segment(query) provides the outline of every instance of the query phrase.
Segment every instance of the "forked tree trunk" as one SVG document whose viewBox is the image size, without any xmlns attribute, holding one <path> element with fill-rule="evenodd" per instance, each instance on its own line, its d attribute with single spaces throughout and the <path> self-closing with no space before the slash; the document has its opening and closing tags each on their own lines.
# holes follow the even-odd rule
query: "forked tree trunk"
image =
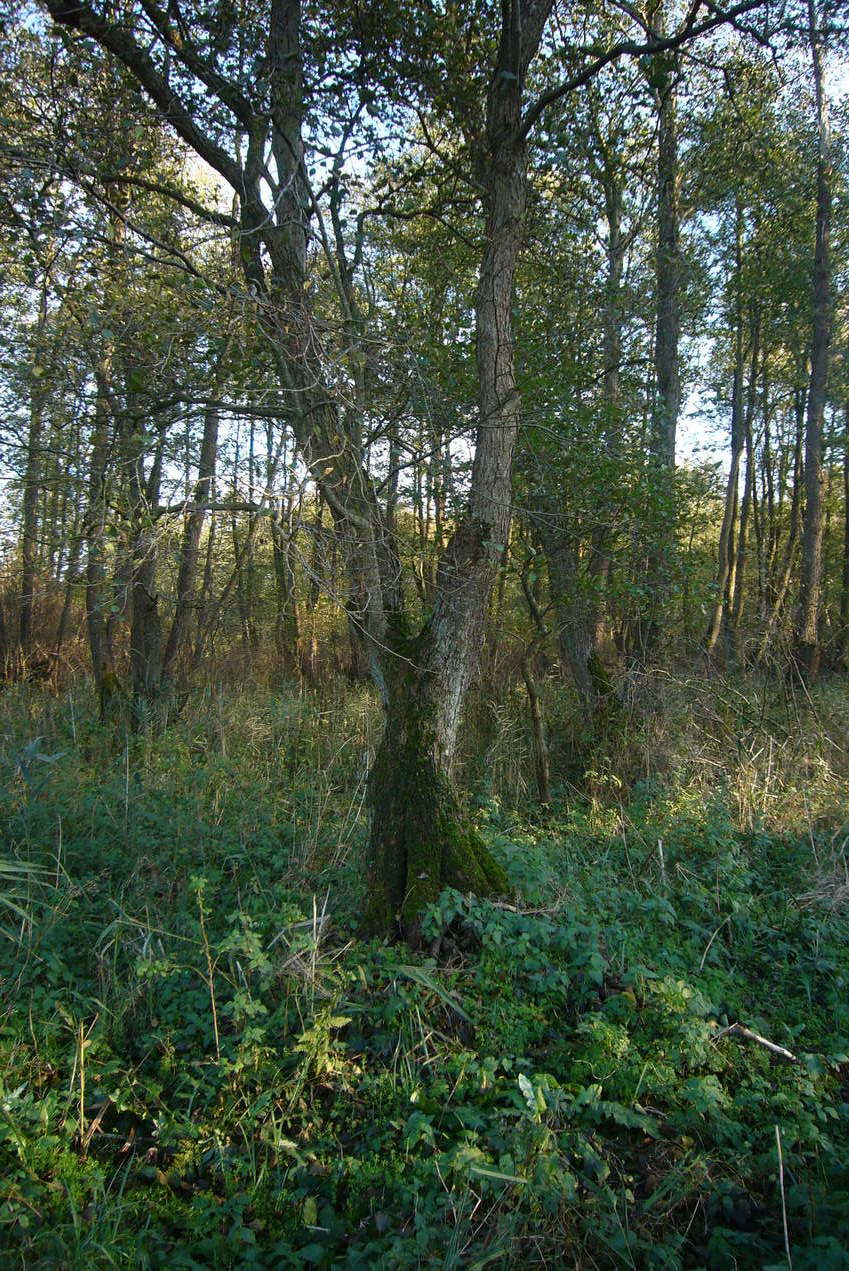
<svg viewBox="0 0 849 1271">
<path fill-rule="evenodd" d="M 512 315 L 515 267 L 523 236 L 526 201 L 526 147 L 522 131 L 521 109 L 524 78 L 551 7 L 549 0 L 523 5 L 520 0 L 505 0 L 498 62 L 487 97 L 486 152 L 480 165 L 485 192 L 486 234 L 476 297 L 476 318 L 479 422 L 468 507 L 438 564 L 433 616 L 416 638 L 407 638 L 403 618 L 390 618 L 386 635 L 394 656 L 375 659 L 386 712 L 385 732 L 375 763 L 372 782 L 373 822 L 370 854 L 367 929 L 376 932 L 397 931 L 415 945 L 419 942 L 421 909 L 448 885 L 483 895 L 507 891 L 507 879 L 461 809 L 451 778 L 461 708 L 481 650 L 487 605 L 509 530 L 512 463 L 519 421 L 519 400 L 514 369 Z"/>
</svg>

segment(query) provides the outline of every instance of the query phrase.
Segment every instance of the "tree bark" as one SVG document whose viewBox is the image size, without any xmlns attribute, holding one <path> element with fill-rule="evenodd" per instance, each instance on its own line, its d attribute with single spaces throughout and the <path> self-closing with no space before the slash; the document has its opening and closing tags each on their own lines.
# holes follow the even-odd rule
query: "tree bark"
<svg viewBox="0 0 849 1271">
<path fill-rule="evenodd" d="M 216 471 L 219 417 L 218 408 L 210 407 L 205 411 L 196 485 L 192 497 L 192 505 L 185 518 L 178 576 L 175 608 L 163 656 L 162 667 L 163 680 L 168 678 L 173 666 L 178 662 L 187 640 L 195 593 L 200 542 L 208 504 L 213 500 Z"/>
<path fill-rule="evenodd" d="M 802 674 L 813 681 L 818 675 L 821 657 L 819 623 L 822 586 L 823 507 L 823 435 L 832 322 L 830 242 L 831 202 L 831 174 L 830 133 L 821 54 L 822 33 L 817 30 L 816 0 L 808 0 L 809 31 L 816 101 L 818 138 L 816 233 L 813 284 L 813 324 L 810 383 L 806 424 L 804 477 L 805 497 L 802 544 L 802 565 L 796 635 L 796 662 Z"/>
<path fill-rule="evenodd" d="M 276 498 L 271 521 L 273 557 L 276 587 L 275 622 L 274 636 L 276 653 L 280 667 L 288 673 L 299 673 L 299 622 L 295 584 L 296 580 L 292 558 L 294 533 L 292 511 L 292 496 Z"/>
<path fill-rule="evenodd" d="M 45 399 L 43 388 L 35 381 L 32 392 L 26 463 L 23 486 L 21 556 L 21 579 L 19 613 L 19 644 L 21 656 L 25 660 L 32 651 L 33 629 L 33 611 L 37 571 L 38 527 L 39 523 L 38 507 L 41 490 L 41 470 L 42 460 L 41 445 Z"/>
<path fill-rule="evenodd" d="M 788 533 L 780 573 L 772 588 L 773 600 L 757 650 L 756 661 L 763 664 L 774 641 L 789 592 L 798 544 L 801 514 L 802 460 L 803 436 L 805 417 L 805 390 L 798 390 L 796 396 L 796 425 L 793 455 L 793 471 Z"/>
<path fill-rule="evenodd" d="M 842 664 L 846 667 L 849 654 L 849 401 L 844 406 L 842 481 L 843 487 L 843 537 L 841 571 L 841 585 L 839 615 L 840 629 L 837 644 L 838 654 Z"/>
<path fill-rule="evenodd" d="M 106 510 L 106 485 L 111 417 L 107 397 L 107 382 L 110 369 L 110 360 L 108 352 L 101 361 L 95 375 L 95 400 L 89 471 L 87 507 L 83 533 L 86 541 L 85 596 L 86 618 L 93 676 L 97 690 L 101 691 L 105 670 L 113 670 L 107 651 L 105 600 L 103 594 L 105 575 L 104 545 Z"/>
<path fill-rule="evenodd" d="M 681 399 L 679 360 L 681 310 L 680 211 L 677 106 L 678 57 L 672 52 L 654 55 L 646 72 L 655 98 L 658 125 L 657 178 L 657 243 L 655 261 L 656 315 L 654 361 L 655 379 L 649 443 L 649 475 L 652 485 L 653 522 L 648 533 L 646 592 L 637 635 L 637 655 L 644 665 L 655 655 L 662 636 L 664 614 L 672 584 L 676 527 L 675 484 L 675 459 L 677 428 Z M 658 36 L 664 36 L 664 24 L 659 20 Z"/>
<path fill-rule="evenodd" d="M 398 930 L 414 944 L 418 943 L 421 908 L 447 886 L 483 893 L 505 891 L 508 881 L 460 810 L 451 780 L 460 711 L 481 647 L 488 600 L 509 529 L 512 462 L 519 421 L 519 401 L 514 368 L 512 314 L 515 268 L 523 237 L 526 202 L 526 146 L 522 134 L 521 105 L 525 73 L 537 49 L 550 7 L 549 0 L 529 4 L 505 0 L 498 60 L 487 99 L 486 151 L 482 165 L 485 191 L 486 233 L 476 298 L 476 337 L 479 419 L 468 506 L 438 564 L 434 613 L 419 636 L 411 639 L 399 630 L 383 675 L 386 731 L 377 755 L 372 786 L 374 813 L 369 869 L 369 901 L 366 927 L 374 931 Z"/>
<path fill-rule="evenodd" d="M 46 366 L 42 365 L 46 351 L 44 347 L 47 319 L 48 277 L 46 272 L 42 280 L 38 314 L 33 339 L 30 400 L 30 418 L 23 485 L 22 509 L 21 576 L 18 641 L 21 655 L 25 660 L 31 651 L 33 634 L 33 609 L 37 570 L 39 502 L 41 496 L 42 460 L 42 438 L 48 379 Z"/>
<path fill-rule="evenodd" d="M 151 511 L 159 502 L 165 431 L 165 424 L 160 428 L 150 462 L 150 471 L 145 473 L 145 433 L 137 422 L 133 435 L 129 479 L 133 533 L 131 549 L 131 594 L 130 671 L 134 726 L 144 724 L 159 695 L 161 684 L 161 621 L 156 590 L 157 546 L 155 525 Z"/>
<path fill-rule="evenodd" d="M 742 208 L 738 197 L 736 205 L 735 246 L 735 305 L 734 364 L 731 409 L 731 457 L 718 550 L 718 564 L 715 584 L 716 597 L 705 641 L 705 652 L 713 658 L 731 602 L 731 579 L 734 554 L 734 533 L 737 516 L 741 459 L 744 445 L 743 408 L 743 387 L 744 365 L 742 294 Z"/>
</svg>

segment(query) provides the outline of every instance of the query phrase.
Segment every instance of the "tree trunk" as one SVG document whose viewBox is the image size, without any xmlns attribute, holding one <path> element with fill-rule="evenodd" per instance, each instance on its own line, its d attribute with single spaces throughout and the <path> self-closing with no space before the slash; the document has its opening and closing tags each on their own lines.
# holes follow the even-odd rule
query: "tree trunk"
<svg viewBox="0 0 849 1271">
<path fill-rule="evenodd" d="M 561 660 L 569 669 L 578 697 L 584 721 L 588 728 L 594 728 L 600 707 L 611 690 L 610 682 L 596 654 L 595 606 L 590 600 L 587 583 L 580 578 L 574 545 L 568 540 L 565 531 L 558 529 L 554 516 L 545 515 L 537 519 L 536 530 L 547 561 L 551 596 L 556 620 L 558 646 Z"/>
<path fill-rule="evenodd" d="M 216 408 L 210 407 L 205 411 L 197 480 L 193 493 L 192 506 L 185 519 L 178 577 L 175 609 L 163 657 L 162 668 L 163 679 L 167 678 L 173 665 L 178 661 L 187 639 L 196 586 L 199 547 L 207 506 L 213 500 L 216 469 L 219 414 Z"/>
<path fill-rule="evenodd" d="M 651 520 L 644 537 L 646 580 L 636 631 L 636 659 L 646 665 L 657 652 L 672 584 L 676 526 L 675 489 L 675 449 L 681 394 L 679 364 L 681 267 L 677 97 L 678 59 L 674 53 L 659 53 L 650 58 L 645 71 L 654 97 L 657 116 L 657 242 L 655 258 L 656 316 L 654 350 L 654 382 L 651 403 L 648 478 L 651 484 L 650 511 Z M 657 35 L 662 38 L 666 33 L 662 7 L 657 10 Z"/>
<path fill-rule="evenodd" d="M 276 655 L 281 668 L 287 672 L 297 674 L 299 669 L 299 626 L 295 588 L 295 574 L 292 562 L 293 536 L 291 509 L 291 495 L 288 500 L 281 498 L 276 500 L 271 522 L 273 556 L 276 587 L 275 622 L 274 638 Z"/>
<path fill-rule="evenodd" d="M 450 717 L 446 713 L 441 678 L 430 669 L 438 662 L 434 633 L 427 633 L 417 639 L 395 638 L 396 657 L 389 666 L 385 684 L 385 727 L 371 773 L 372 824 L 365 928 L 378 934 L 397 934 L 419 945 L 421 912 L 446 886 L 481 895 L 508 891 L 507 879 L 464 814 L 454 789 L 447 757 L 454 751 Z"/>
<path fill-rule="evenodd" d="M 822 585 L 823 506 L 823 482 L 822 451 L 831 333 L 831 272 L 829 247 L 831 212 L 831 166 L 829 125 L 821 55 L 821 32 L 817 32 L 815 0 L 808 0 L 809 28 L 816 100 L 819 147 L 817 169 L 816 238 L 813 291 L 813 329 L 810 384 L 806 425 L 804 478 L 805 504 L 803 520 L 802 565 L 796 635 L 796 661 L 802 673 L 813 681 L 818 675 L 821 657 L 819 622 Z"/>
<path fill-rule="evenodd" d="M 37 570 L 38 527 L 38 505 L 41 492 L 41 441 L 45 400 L 43 388 L 37 382 L 33 385 L 22 504 L 21 579 L 19 614 L 19 643 L 21 655 L 25 660 L 32 650 L 34 593 Z"/>
<path fill-rule="evenodd" d="M 147 477 L 144 468 L 144 433 L 140 428 L 132 439 L 134 452 L 130 466 L 129 479 L 133 522 L 131 598 L 130 663 L 133 721 L 137 725 L 145 722 L 159 695 L 161 683 L 161 621 L 156 590 L 157 549 L 155 527 L 151 510 L 159 501 L 165 430 L 164 425 L 159 433 Z"/>
<path fill-rule="evenodd" d="M 46 402 L 47 368 L 41 364 L 45 356 L 44 340 L 46 327 L 49 277 L 45 272 L 42 282 L 37 322 L 35 327 L 32 352 L 30 410 L 30 422 L 27 444 L 22 503 L 21 580 L 18 639 L 21 655 L 25 659 L 31 651 L 33 632 L 33 608 L 37 566 L 39 506 L 42 472 L 42 435 Z"/>
<path fill-rule="evenodd" d="M 486 210 L 486 236 L 476 301 L 479 424 L 467 509 L 439 561 L 433 615 L 411 647 L 404 620 L 400 564 L 360 443 L 362 420 L 349 420 L 326 376 L 321 331 L 305 279 L 312 204 L 302 133 L 305 112 L 300 0 L 271 0 L 265 62 L 269 103 L 260 113 L 227 76 L 223 60 L 208 61 L 207 48 L 182 31 L 178 55 L 194 64 L 211 94 L 237 117 L 246 141 L 245 159 L 224 149 L 217 134 L 205 132 L 202 118 L 124 20 L 107 21 L 85 1 L 45 0 L 56 20 L 92 36 L 124 63 L 184 139 L 231 185 L 239 201 L 239 257 L 248 289 L 263 300 L 254 307 L 292 413 L 291 423 L 299 448 L 344 540 L 350 595 L 363 605 L 356 618 L 386 710 L 386 733 L 374 768 L 374 832 L 371 842 L 369 926 L 375 931 L 402 930 L 416 939 L 419 907 L 451 882 L 481 890 L 502 889 L 506 881 L 460 818 L 450 782 L 461 705 L 477 660 L 490 590 L 509 528 L 512 462 L 519 416 L 512 347 L 512 292 L 525 212 L 526 125 L 521 113 L 524 81 L 554 0 L 502 0 L 498 60 L 487 94 L 485 136 L 474 166 Z M 172 27 L 157 6 L 146 9 L 152 23 L 173 43 Z M 344 282 L 337 290 L 344 325 L 352 319 Z M 268 204 L 269 166 L 273 169 L 273 204 Z"/>
<path fill-rule="evenodd" d="M 507 879 L 463 815 L 451 782 L 461 707 L 480 651 L 489 596 L 509 530 L 512 462 L 519 421 L 519 402 L 514 369 L 512 314 L 515 267 L 523 236 L 526 201 L 526 147 L 522 132 L 521 109 L 524 75 L 537 49 L 550 7 L 550 0 L 523 6 L 519 0 L 505 0 L 498 62 L 487 99 L 486 153 L 480 166 L 485 192 L 486 232 L 476 298 L 476 318 L 479 421 L 468 506 L 439 562 L 433 615 L 417 638 L 405 638 L 403 619 L 392 643 L 393 657 L 381 661 L 378 678 L 385 703 L 386 729 L 375 763 L 372 785 L 373 813 L 366 926 L 373 931 L 400 930 L 414 945 L 420 940 L 420 911 L 448 885 L 482 894 L 506 891 Z"/>
<path fill-rule="evenodd" d="M 746 466 L 737 539 L 728 583 L 729 603 L 725 615 L 725 631 L 726 657 L 729 664 L 737 662 L 739 654 L 739 635 L 745 597 L 744 583 L 748 558 L 748 525 L 751 517 L 755 532 L 759 536 L 756 477 L 756 459 L 753 431 L 760 352 L 760 329 L 759 312 L 752 315 L 750 334 L 750 370 L 742 421 Z"/>
<path fill-rule="evenodd" d="M 843 455 L 842 473 L 843 485 L 843 536 L 840 605 L 840 630 L 837 647 L 841 662 L 846 666 L 849 653 L 849 401 L 844 406 Z"/>
<path fill-rule="evenodd" d="M 82 538 L 79 528 L 79 522 L 75 514 L 67 563 L 65 567 L 65 579 L 63 603 L 54 641 L 54 653 L 58 657 L 68 636 L 70 628 L 74 594 L 74 590 L 80 580 L 79 573 L 79 565 L 82 546 Z"/>
<path fill-rule="evenodd" d="M 104 589 L 105 571 L 104 548 L 106 510 L 106 487 L 110 424 L 110 414 L 107 396 L 107 384 L 110 367 L 110 361 L 108 353 L 103 359 L 95 376 L 96 388 L 88 486 L 88 494 L 84 533 L 86 543 L 85 596 L 86 617 L 93 676 L 97 690 L 101 692 L 104 672 L 113 670 L 108 657 Z"/>
<path fill-rule="evenodd" d="M 203 577 L 196 610 L 194 641 L 191 666 L 193 671 L 197 669 L 204 657 L 209 626 L 209 616 L 212 599 L 214 576 L 214 562 L 216 542 L 216 518 L 214 513 L 210 519 L 205 552 Z"/>
<path fill-rule="evenodd" d="M 739 525 L 730 581 L 731 587 L 731 596 L 726 625 L 726 654 L 729 664 L 737 663 L 739 654 L 739 636 L 745 597 L 745 578 L 748 543 L 748 526 L 753 507 L 754 495 L 754 470 L 755 458 L 753 449 L 752 422 L 749 416 L 745 424 L 745 441 L 746 463 L 743 494 L 740 506 Z"/>
<path fill-rule="evenodd" d="M 801 512 L 802 459 L 805 395 L 803 390 L 797 393 L 796 420 L 796 430 L 793 457 L 793 477 L 788 532 L 780 573 L 773 588 L 774 598 L 758 647 L 756 661 L 763 663 L 774 640 L 790 589 L 799 536 Z"/>
<path fill-rule="evenodd" d="M 730 586 L 734 553 L 734 531 L 737 517 L 740 467 L 744 443 L 743 410 L 743 386 L 744 364 L 742 294 L 742 210 L 739 198 L 736 203 L 735 256 L 736 291 L 735 302 L 734 361 L 731 410 L 731 455 L 719 544 L 715 602 L 705 641 L 705 650 L 709 658 L 714 655 L 721 631 L 731 604 L 731 591 Z"/>
</svg>

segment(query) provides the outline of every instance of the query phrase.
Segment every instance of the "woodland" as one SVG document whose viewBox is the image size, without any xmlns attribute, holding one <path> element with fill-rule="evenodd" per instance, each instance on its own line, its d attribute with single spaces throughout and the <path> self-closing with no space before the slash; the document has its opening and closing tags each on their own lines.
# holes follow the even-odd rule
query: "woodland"
<svg viewBox="0 0 849 1271">
<path fill-rule="evenodd" d="M 0 1255 L 8 1268 L 849 1268 L 849 13 L 843 0 L 417 0 L 0 0 Z"/>
</svg>

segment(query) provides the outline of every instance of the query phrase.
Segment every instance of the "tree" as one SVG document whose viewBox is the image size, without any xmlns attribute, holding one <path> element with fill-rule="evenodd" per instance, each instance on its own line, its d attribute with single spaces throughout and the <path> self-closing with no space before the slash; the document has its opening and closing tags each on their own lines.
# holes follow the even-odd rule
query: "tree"
<svg viewBox="0 0 849 1271">
<path fill-rule="evenodd" d="M 661 57 L 726 20 L 726 12 L 694 10 L 670 37 L 636 14 L 637 32 L 618 33 L 602 52 L 579 43 L 562 51 L 566 76 L 528 103 L 524 88 L 542 38 L 553 0 L 505 0 L 498 12 L 424 6 L 405 39 L 386 15 L 341 4 L 303 11 L 298 0 L 274 0 L 260 12 L 223 4 L 202 15 L 144 0 L 115 16 L 95 3 L 44 0 L 46 9 L 65 30 L 96 42 L 127 69 L 182 141 L 230 187 L 235 201 L 236 244 L 245 286 L 244 311 L 271 363 L 301 455 L 334 521 L 348 561 L 348 615 L 362 637 L 367 665 L 385 706 L 385 733 L 374 765 L 369 925 L 377 931 L 399 928 L 415 941 L 421 907 L 448 883 L 480 891 L 504 888 L 505 879 L 463 816 L 451 782 L 460 712 L 478 656 L 490 592 L 509 532 L 512 464 L 520 420 L 513 351 L 513 281 L 523 236 L 528 136 L 544 112 L 625 54 Z M 477 378 L 476 432 L 468 493 L 436 567 L 431 609 L 418 616 L 406 593 L 396 537 L 369 464 L 366 335 L 356 277 L 363 264 L 363 210 L 354 219 L 353 238 L 345 235 L 346 150 L 355 134 L 376 146 L 382 138 L 366 120 L 378 99 L 388 118 L 411 118 L 411 99 L 428 149 L 430 113 L 453 128 L 483 217 L 483 239 L 474 304 Z M 141 579 L 143 525 L 137 522 L 131 547 L 135 578 Z M 423 56 L 433 46 L 452 71 L 434 75 Z M 310 173 L 309 144 L 324 155 L 323 173 Z M 221 212 L 194 205 L 195 213 L 220 227 Z M 152 495 L 157 458 L 154 450 L 145 497 Z M 131 463 L 137 507 L 144 483 Z M 758 0 L 744 0 L 731 15 L 755 9 Z M 325 202 L 312 177 L 324 181 Z"/>
<path fill-rule="evenodd" d="M 815 0 L 808 0 L 808 28 L 815 96 L 818 155 L 816 173 L 816 240 L 813 270 L 813 324 L 811 344 L 811 367 L 806 420 L 804 464 L 805 499 L 802 540 L 802 565 L 796 635 L 796 656 L 801 671 L 812 680 L 818 676 L 821 657 L 819 625 L 822 585 L 823 512 L 823 474 L 822 463 L 824 420 L 827 392 L 832 320 L 830 239 L 832 198 L 831 141 L 822 57 L 823 33 Z"/>
</svg>

